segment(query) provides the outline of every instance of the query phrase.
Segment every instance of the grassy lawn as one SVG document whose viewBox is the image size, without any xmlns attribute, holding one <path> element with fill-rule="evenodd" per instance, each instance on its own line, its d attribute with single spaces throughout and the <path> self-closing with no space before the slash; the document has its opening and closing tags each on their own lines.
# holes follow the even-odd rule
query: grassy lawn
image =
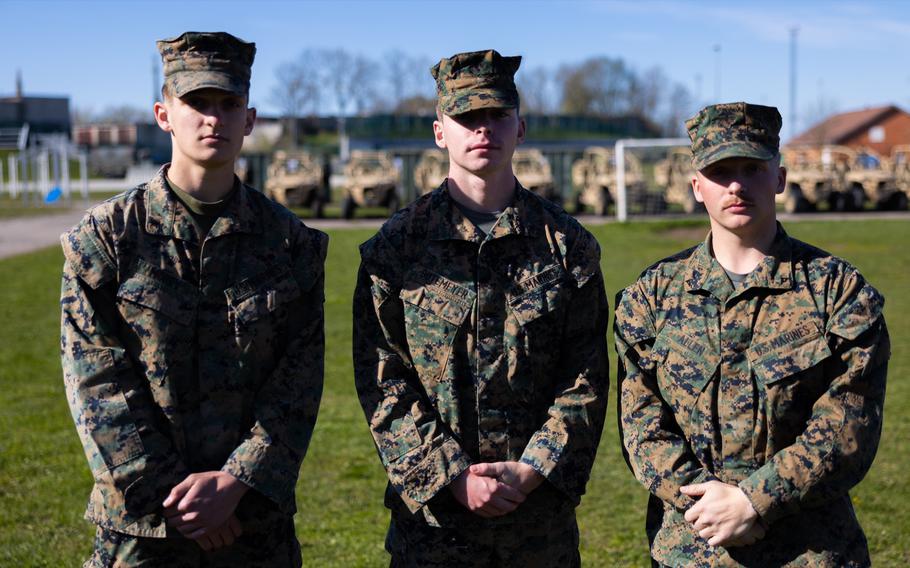
<svg viewBox="0 0 910 568">
<path fill-rule="evenodd" d="M 58 357 L 58 296 L 61 253 L 53 249 L 0 261 L 3 288 L 0 294 L 0 484 L 0 566 L 77 566 L 89 553 L 94 528 L 81 518 L 92 481 L 65 402 Z M 332 231 L 326 286 L 327 324 L 326 387 L 315 436 L 303 467 L 297 493 L 299 505 L 297 524 L 306 566 L 386 566 L 389 560 L 381 548 L 388 516 L 382 505 L 384 476 L 354 392 L 350 356 L 350 303 L 358 260 L 356 246 L 372 234 L 371 230 Z M 910 486 L 905 477 L 910 461 L 910 387 L 903 379 L 910 371 L 910 355 L 904 347 L 910 339 L 910 295 L 905 279 L 910 272 L 910 224 L 905 221 L 871 221 L 867 222 L 801 222 L 788 225 L 791 234 L 849 259 L 885 294 L 893 349 L 884 435 L 873 470 L 853 493 L 858 515 L 866 531 L 876 566 L 910 565 Z M 591 566 L 647 566 L 647 552 L 643 516 L 647 495 L 625 468 L 619 449 L 615 423 L 615 392 L 611 391 L 610 414 L 593 476 L 579 512 L 584 565 Z M 594 226 L 604 253 L 603 266 L 610 298 L 652 261 L 702 240 L 706 225 L 690 222 Z"/>
</svg>

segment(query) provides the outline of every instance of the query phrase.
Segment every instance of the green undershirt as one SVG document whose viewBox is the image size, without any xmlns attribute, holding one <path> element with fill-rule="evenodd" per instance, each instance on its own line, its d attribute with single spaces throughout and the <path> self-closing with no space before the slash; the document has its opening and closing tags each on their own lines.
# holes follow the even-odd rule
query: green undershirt
<svg viewBox="0 0 910 568">
<path fill-rule="evenodd" d="M 194 223 L 201 241 L 203 240 L 226 207 L 236 190 L 236 183 L 232 188 L 230 192 L 221 200 L 214 202 L 205 202 L 198 199 L 187 193 L 180 188 L 169 178 L 167 178 L 167 183 L 179 201 L 183 204 Z"/>
<path fill-rule="evenodd" d="M 479 230 L 485 234 L 489 234 L 492 230 L 503 211 L 486 212 L 476 211 L 466 207 L 456 201 L 455 204 L 464 216 L 474 224 Z"/>
</svg>

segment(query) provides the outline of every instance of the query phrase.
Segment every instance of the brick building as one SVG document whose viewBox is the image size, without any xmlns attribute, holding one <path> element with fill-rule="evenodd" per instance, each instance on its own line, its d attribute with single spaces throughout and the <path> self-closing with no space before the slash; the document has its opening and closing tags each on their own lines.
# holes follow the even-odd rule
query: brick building
<svg viewBox="0 0 910 568">
<path fill-rule="evenodd" d="M 834 144 L 857 148 L 869 148 L 880 155 L 887 156 L 895 145 L 910 144 L 910 114 L 894 105 L 890 105 L 833 115 L 789 141 L 789 146 Z"/>
</svg>

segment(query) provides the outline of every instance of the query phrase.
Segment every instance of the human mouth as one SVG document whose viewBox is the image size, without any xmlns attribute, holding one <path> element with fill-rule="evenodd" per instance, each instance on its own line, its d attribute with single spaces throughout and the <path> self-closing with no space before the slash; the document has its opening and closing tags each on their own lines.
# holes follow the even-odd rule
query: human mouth
<svg viewBox="0 0 910 568">
<path fill-rule="evenodd" d="M 751 202 L 741 201 L 736 201 L 729 204 L 724 208 L 728 211 L 735 212 L 741 212 L 752 206 Z"/>
<path fill-rule="evenodd" d="M 216 133 L 206 135 L 202 137 L 202 140 L 210 142 L 223 142 L 229 140 L 225 137 Z"/>
<path fill-rule="evenodd" d="M 486 143 L 475 144 L 468 147 L 470 151 L 479 150 L 496 150 L 500 148 L 496 145 L 488 142 Z"/>
</svg>

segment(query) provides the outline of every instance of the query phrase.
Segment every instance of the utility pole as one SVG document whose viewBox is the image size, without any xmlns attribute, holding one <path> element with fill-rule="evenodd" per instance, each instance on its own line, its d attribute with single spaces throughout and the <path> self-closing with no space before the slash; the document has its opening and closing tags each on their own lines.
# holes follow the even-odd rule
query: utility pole
<svg viewBox="0 0 910 568">
<path fill-rule="evenodd" d="M 712 47 L 715 54 L 715 83 L 714 102 L 715 104 L 721 102 L 721 44 L 716 44 Z"/>
<path fill-rule="evenodd" d="M 790 111 L 789 126 L 788 130 L 792 138 L 798 131 L 797 126 L 797 38 L 799 29 L 797 25 L 790 28 Z"/>
</svg>

